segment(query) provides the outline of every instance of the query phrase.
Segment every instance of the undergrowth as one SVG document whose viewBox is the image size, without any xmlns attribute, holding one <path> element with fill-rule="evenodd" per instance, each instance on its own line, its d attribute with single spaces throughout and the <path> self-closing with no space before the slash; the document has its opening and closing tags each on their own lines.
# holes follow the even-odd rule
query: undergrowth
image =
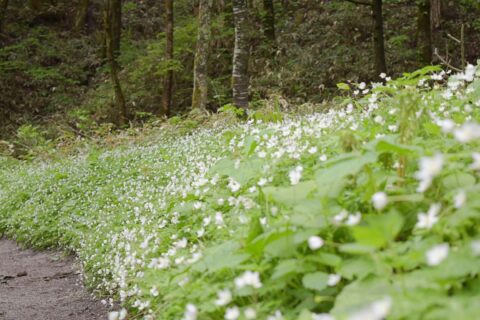
<svg viewBox="0 0 480 320">
<path fill-rule="evenodd" d="M 76 155 L 48 162 L 37 160 L 22 162 L 6 158 L 0 160 L 0 233 L 37 248 L 59 247 L 76 253 L 83 265 L 87 284 L 98 293 L 118 298 L 133 318 L 158 319 L 407 319 L 475 319 L 480 295 L 480 183 L 480 78 L 475 66 L 469 66 L 464 73 L 449 76 L 433 66 L 398 78 L 369 86 L 363 83 L 338 85 L 345 93 L 330 111 L 303 115 L 283 113 L 277 110 L 250 115 L 250 120 L 240 123 L 231 122 L 207 128 L 189 128 L 179 135 L 166 128 L 157 130 L 141 143 L 124 143 L 108 150 L 97 147 L 86 148 Z M 110 313 L 111 319 L 124 318 L 123 313 Z M 224 112 L 238 112 L 228 107 Z"/>
</svg>

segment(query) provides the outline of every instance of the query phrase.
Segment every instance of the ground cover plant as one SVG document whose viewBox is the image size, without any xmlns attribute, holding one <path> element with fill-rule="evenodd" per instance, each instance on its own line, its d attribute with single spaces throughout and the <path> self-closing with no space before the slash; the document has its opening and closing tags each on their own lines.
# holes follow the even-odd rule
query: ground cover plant
<svg viewBox="0 0 480 320">
<path fill-rule="evenodd" d="M 480 183 L 480 69 L 470 64 L 463 73 L 451 75 L 436 67 L 428 67 L 395 80 L 382 75 L 384 84 L 347 83 L 339 84 L 344 93 L 329 111 L 304 115 L 272 113 L 254 113 L 247 122 L 194 130 L 182 135 L 161 130 L 147 145 L 126 144 L 112 150 L 90 149 L 75 156 L 48 163 L 39 161 L 20 162 L 5 158 L 0 161 L 0 232 L 34 248 L 61 247 L 77 254 L 83 265 L 87 284 L 99 294 L 119 299 L 125 309 L 110 313 L 109 319 L 307 319 L 473 319 L 477 317 L 480 295 Z M 224 112 L 235 112 L 235 108 L 227 107 Z"/>
</svg>

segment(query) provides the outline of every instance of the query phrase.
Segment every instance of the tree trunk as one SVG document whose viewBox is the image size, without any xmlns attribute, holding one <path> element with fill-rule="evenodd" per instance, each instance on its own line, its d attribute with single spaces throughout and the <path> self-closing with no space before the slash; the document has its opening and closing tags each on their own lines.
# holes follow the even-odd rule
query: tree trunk
<svg viewBox="0 0 480 320">
<path fill-rule="evenodd" d="M 121 21 L 122 15 L 122 0 L 108 0 L 112 2 L 111 20 L 112 38 L 113 53 L 115 58 L 119 57 L 120 51 L 121 35 L 122 25 Z"/>
<path fill-rule="evenodd" d="M 442 0 L 431 0 L 431 25 L 433 29 L 435 29 L 439 28 L 441 24 L 442 8 Z"/>
<path fill-rule="evenodd" d="M 8 6 L 8 0 L 0 0 L 0 35 L 3 31 L 3 27 L 5 22 L 6 13 Z"/>
<path fill-rule="evenodd" d="M 114 23 L 118 9 L 114 7 L 122 4 L 119 0 L 107 0 L 107 2 L 104 14 L 105 33 L 106 43 L 106 54 L 110 69 L 111 80 L 114 88 L 115 98 L 115 105 L 119 112 L 118 123 L 119 127 L 125 125 L 127 120 L 127 110 L 123 92 L 118 75 L 119 71 L 119 66 L 116 58 L 120 51 L 115 51 L 115 42 L 120 36 L 114 32 L 119 32 Z"/>
<path fill-rule="evenodd" d="M 248 9 L 246 0 L 233 0 L 233 8 L 235 31 L 235 43 L 233 61 L 232 83 L 233 89 L 233 102 L 236 107 L 243 108 L 248 108 L 249 96 L 248 92 L 249 86 L 249 76 L 248 72 L 249 54 L 248 31 Z"/>
<path fill-rule="evenodd" d="M 417 45 L 419 58 L 419 62 L 425 65 L 431 64 L 432 59 L 432 46 L 431 23 L 431 6 L 430 0 L 420 0 L 417 5 L 418 7 L 417 26 L 418 34 Z"/>
<path fill-rule="evenodd" d="M 173 26 L 174 22 L 173 7 L 173 0 L 165 0 L 165 26 L 166 42 L 165 59 L 168 61 L 173 60 L 173 40 L 174 33 Z M 170 114 L 172 105 L 173 79 L 173 70 L 169 69 L 164 80 L 163 95 L 162 99 L 163 105 L 163 110 L 164 114 L 168 116 Z"/>
<path fill-rule="evenodd" d="M 273 0 L 263 0 L 263 4 L 264 10 L 265 11 L 263 19 L 264 29 L 264 33 L 266 38 L 273 42 L 275 41 L 275 12 L 274 7 Z"/>
<path fill-rule="evenodd" d="M 83 29 L 85 26 L 89 8 L 90 1 L 88 0 L 80 0 L 77 10 L 77 14 L 76 16 L 74 29 L 76 33 L 80 33 Z"/>
<path fill-rule="evenodd" d="M 30 9 L 36 11 L 40 10 L 41 6 L 41 0 L 29 0 L 29 5 Z"/>
<path fill-rule="evenodd" d="M 197 40 L 194 67 L 194 87 L 192 97 L 192 108 L 197 108 L 206 109 L 208 100 L 208 57 L 210 49 L 211 29 L 211 13 L 212 9 L 210 0 L 200 0 L 199 7 L 199 24 L 197 36 Z"/>
<path fill-rule="evenodd" d="M 374 24 L 374 38 L 375 66 L 376 78 L 382 73 L 386 73 L 387 71 L 385 54 L 384 37 L 383 13 L 382 10 L 382 0 L 373 0 L 372 4 Z"/>
</svg>

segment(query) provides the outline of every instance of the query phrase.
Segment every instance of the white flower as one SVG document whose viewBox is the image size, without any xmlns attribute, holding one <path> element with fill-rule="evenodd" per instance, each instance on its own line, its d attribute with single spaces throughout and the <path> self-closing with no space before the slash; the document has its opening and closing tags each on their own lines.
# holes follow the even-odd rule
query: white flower
<svg viewBox="0 0 480 320">
<path fill-rule="evenodd" d="M 472 141 L 476 139 L 480 139 L 480 125 L 473 123 L 468 122 L 462 125 L 461 127 L 454 130 L 454 135 L 457 140 L 462 143 L 467 143 Z"/>
<path fill-rule="evenodd" d="M 223 225 L 224 223 L 223 216 L 221 212 L 216 212 L 215 217 L 215 224 L 219 226 Z"/>
<path fill-rule="evenodd" d="M 437 121 L 437 125 L 441 127 L 442 131 L 445 133 L 452 133 L 456 126 L 456 124 L 453 120 L 449 119 L 444 119 L 446 120 L 439 120 Z"/>
<path fill-rule="evenodd" d="M 427 213 L 423 213 L 423 212 L 418 214 L 418 220 L 416 226 L 417 228 L 422 229 L 430 229 L 434 226 L 433 225 L 437 223 L 439 219 L 438 216 L 439 211 L 440 213 L 441 205 L 437 203 L 433 203 L 430 207 Z"/>
<path fill-rule="evenodd" d="M 425 192 L 429 188 L 434 177 L 438 175 L 441 171 L 443 167 L 443 155 L 438 152 L 435 156 L 431 157 L 425 157 L 421 158 L 419 163 L 420 169 L 419 171 L 415 173 L 415 177 L 420 181 L 420 185 L 417 189 L 417 192 Z"/>
<path fill-rule="evenodd" d="M 256 313 L 255 309 L 254 309 L 250 307 L 249 307 L 244 310 L 244 312 L 245 318 L 250 320 L 255 319 L 256 319 Z"/>
<path fill-rule="evenodd" d="M 338 225 L 339 224 L 343 222 L 347 217 L 349 213 L 345 210 L 342 210 L 342 211 L 333 217 L 333 223 Z"/>
<path fill-rule="evenodd" d="M 327 156 L 324 154 L 320 156 L 319 159 L 320 161 L 325 162 L 327 160 Z"/>
<path fill-rule="evenodd" d="M 122 320 L 126 319 L 127 314 L 127 310 L 124 308 L 122 308 L 119 313 L 119 318 L 117 319 Z"/>
<path fill-rule="evenodd" d="M 471 242 L 471 246 L 472 254 L 475 256 L 480 256 L 480 240 L 474 240 Z"/>
<path fill-rule="evenodd" d="M 361 82 L 358 87 L 360 90 L 364 90 L 366 87 L 366 83 L 365 82 Z"/>
<path fill-rule="evenodd" d="M 192 304 L 187 304 L 183 319 L 184 320 L 196 320 L 198 315 L 198 311 L 196 306 Z"/>
<path fill-rule="evenodd" d="M 380 74 L 380 78 L 385 79 L 387 75 L 385 75 L 387 74 L 383 72 L 381 73 Z"/>
<path fill-rule="evenodd" d="M 267 184 L 268 180 L 264 178 L 261 178 L 258 182 L 257 184 L 260 186 L 263 186 Z"/>
<path fill-rule="evenodd" d="M 301 166 L 297 166 L 297 167 L 289 172 L 289 178 L 292 185 L 294 185 L 298 184 L 302 176 L 302 173 L 303 169 Z"/>
<path fill-rule="evenodd" d="M 240 315 L 240 311 L 238 307 L 236 306 L 235 306 L 231 308 L 227 308 L 227 309 L 225 313 L 224 319 L 227 320 L 234 320 L 238 319 Z"/>
<path fill-rule="evenodd" d="M 319 149 L 315 146 L 313 147 L 312 147 L 307 151 L 311 154 L 315 154 L 318 150 Z"/>
<path fill-rule="evenodd" d="M 438 265 L 447 258 L 449 251 L 449 245 L 446 243 L 442 244 L 440 244 L 435 246 L 426 252 L 426 256 L 427 264 L 430 266 L 436 266 Z"/>
<path fill-rule="evenodd" d="M 330 274 L 327 281 L 328 286 L 336 286 L 341 279 L 341 276 L 337 274 Z"/>
<path fill-rule="evenodd" d="M 335 320 L 335 318 L 331 315 L 327 313 L 315 314 L 315 313 L 311 315 L 312 320 Z"/>
<path fill-rule="evenodd" d="M 317 250 L 321 248 L 324 244 L 324 240 L 321 237 L 317 236 L 312 236 L 308 238 L 308 245 L 311 250 Z"/>
<path fill-rule="evenodd" d="M 218 306 L 223 306 L 229 304 L 232 300 L 232 295 L 230 290 L 228 289 L 224 289 L 226 290 L 221 290 L 217 292 L 217 300 L 216 298 L 215 304 Z"/>
<path fill-rule="evenodd" d="M 229 181 L 228 185 L 229 189 L 233 192 L 237 192 L 240 188 L 241 187 L 240 183 L 239 183 L 232 178 L 230 178 Z"/>
<path fill-rule="evenodd" d="M 386 193 L 384 192 L 376 192 L 372 197 L 372 201 L 374 206 L 376 210 L 383 210 L 388 204 L 388 198 Z"/>
<path fill-rule="evenodd" d="M 398 130 L 398 125 L 389 125 L 388 128 L 391 132 L 397 132 Z"/>
<path fill-rule="evenodd" d="M 467 196 L 465 191 L 461 190 L 455 195 L 454 200 L 454 207 L 458 209 L 462 207 L 465 203 L 467 199 Z"/>
<path fill-rule="evenodd" d="M 476 68 L 474 65 L 470 64 L 468 64 L 466 68 L 464 73 L 463 74 L 463 79 L 468 82 L 472 82 L 473 81 L 475 76 Z"/>
<path fill-rule="evenodd" d="M 357 311 L 350 315 L 347 319 L 350 320 L 382 320 L 386 318 L 390 312 L 392 305 L 392 301 L 391 297 L 387 296 L 382 299 L 376 301 Z"/>
<path fill-rule="evenodd" d="M 113 312 L 109 312 L 108 316 L 108 320 L 119 320 L 119 312 L 117 311 L 111 311 Z"/>
<path fill-rule="evenodd" d="M 157 297 L 159 294 L 158 290 L 155 286 L 151 288 L 150 293 L 153 297 Z"/>
<path fill-rule="evenodd" d="M 480 153 L 474 153 L 472 154 L 473 162 L 470 167 L 471 169 L 476 170 L 480 170 Z"/>
<path fill-rule="evenodd" d="M 274 314 L 267 317 L 267 320 L 282 320 L 284 319 L 282 314 L 278 309 Z"/>
<path fill-rule="evenodd" d="M 378 115 L 374 118 L 374 122 L 378 124 L 383 124 L 384 122 L 384 120 L 382 116 Z"/>
<path fill-rule="evenodd" d="M 261 288 L 262 284 L 260 280 L 260 277 L 258 272 L 246 271 L 239 277 L 235 278 L 234 282 L 237 288 L 240 289 L 246 286 L 250 286 L 254 288 Z"/>
<path fill-rule="evenodd" d="M 360 221 L 362 216 L 360 212 L 357 212 L 357 213 L 349 215 L 346 222 L 345 223 L 346 225 L 351 226 L 357 225 Z"/>
</svg>

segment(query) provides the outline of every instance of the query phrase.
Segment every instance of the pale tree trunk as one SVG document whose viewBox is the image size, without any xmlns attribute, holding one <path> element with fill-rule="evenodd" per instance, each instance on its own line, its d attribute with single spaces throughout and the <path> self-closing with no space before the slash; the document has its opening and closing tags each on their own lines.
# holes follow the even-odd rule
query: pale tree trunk
<svg viewBox="0 0 480 320">
<path fill-rule="evenodd" d="M 420 0 L 417 5 L 418 6 L 417 27 L 418 36 L 417 43 L 418 52 L 419 58 L 419 62 L 425 65 L 430 64 L 432 60 L 432 46 L 431 23 L 431 4 L 430 0 Z"/>
<path fill-rule="evenodd" d="M 85 26 L 89 8 L 90 0 L 80 0 L 80 1 L 78 5 L 77 11 L 74 28 L 75 32 L 80 33 L 83 29 Z"/>
<path fill-rule="evenodd" d="M 273 0 L 263 0 L 263 4 L 264 10 L 265 11 L 263 19 L 264 29 L 264 33 L 267 39 L 273 42 L 275 41 L 275 12 Z"/>
<path fill-rule="evenodd" d="M 436 29 L 440 27 L 441 23 L 442 4 L 442 0 L 431 0 L 431 25 L 433 29 Z"/>
<path fill-rule="evenodd" d="M 232 83 L 233 89 L 233 102 L 236 107 L 243 108 L 248 108 L 249 100 L 249 76 L 248 72 L 249 54 L 248 29 L 249 25 L 247 1 L 245 0 L 233 0 L 233 8 L 235 31 L 235 43 L 233 61 Z"/>
<path fill-rule="evenodd" d="M 173 7 L 173 0 L 165 0 L 165 27 L 166 41 L 165 60 L 169 61 L 173 60 L 173 41 L 174 31 L 173 26 L 174 22 Z M 169 69 L 165 77 L 164 81 L 162 102 L 163 106 L 163 113 L 168 116 L 170 114 L 172 106 L 173 80 L 173 70 Z"/>
<path fill-rule="evenodd" d="M 125 99 L 118 75 L 120 69 L 116 59 L 120 51 L 116 51 L 115 44 L 116 39 L 120 37 L 119 35 L 120 31 L 118 25 L 114 25 L 115 14 L 119 11 L 115 6 L 121 5 L 121 1 L 117 0 L 107 0 L 104 16 L 106 47 L 106 54 L 110 69 L 111 80 L 113 85 L 115 97 L 115 104 L 118 111 L 118 125 L 121 126 L 125 125 L 127 120 L 127 111 Z"/>
<path fill-rule="evenodd" d="M 0 35 L 3 31 L 3 27 L 5 22 L 7 7 L 8 9 L 8 0 L 0 0 Z"/>
<path fill-rule="evenodd" d="M 386 73 L 387 71 L 385 54 L 384 37 L 383 13 L 382 8 L 382 0 L 373 0 L 372 4 L 374 25 L 374 51 L 375 55 L 374 59 L 375 61 L 375 66 L 376 78 L 382 73 Z"/>
<path fill-rule="evenodd" d="M 197 36 L 197 40 L 194 67 L 194 87 L 192 97 L 192 108 L 206 109 L 208 100 L 208 57 L 210 49 L 211 29 L 211 13 L 212 9 L 211 4 L 211 0 L 200 0 L 199 7 L 199 24 Z"/>
</svg>

